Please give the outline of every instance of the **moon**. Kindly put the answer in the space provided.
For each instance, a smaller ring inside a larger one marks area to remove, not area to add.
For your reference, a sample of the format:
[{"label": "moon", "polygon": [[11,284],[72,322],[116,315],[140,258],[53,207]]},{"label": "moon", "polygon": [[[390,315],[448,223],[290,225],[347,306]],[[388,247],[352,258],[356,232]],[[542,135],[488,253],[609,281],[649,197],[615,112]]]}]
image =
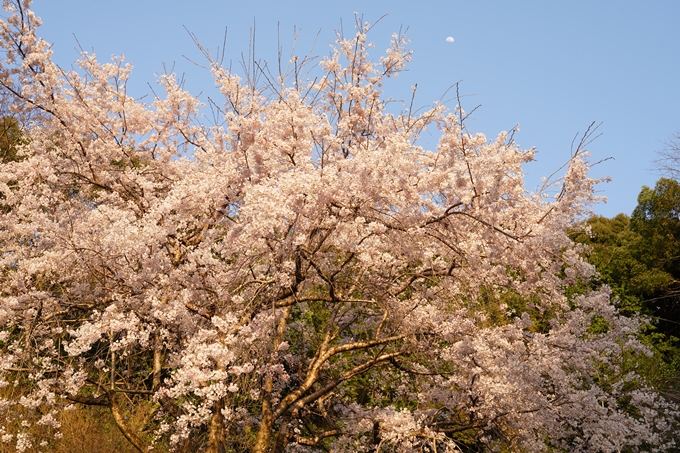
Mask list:
[{"label": "moon", "polygon": [[446,42],[451,43],[455,42],[454,41],[454,38],[450,36],[446,38]]}]

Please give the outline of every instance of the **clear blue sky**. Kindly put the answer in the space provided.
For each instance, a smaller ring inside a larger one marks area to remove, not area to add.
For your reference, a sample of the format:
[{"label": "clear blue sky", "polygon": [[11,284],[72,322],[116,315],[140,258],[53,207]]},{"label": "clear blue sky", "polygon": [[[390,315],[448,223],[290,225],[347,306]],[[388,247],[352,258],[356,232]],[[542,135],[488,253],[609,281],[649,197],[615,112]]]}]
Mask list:
[{"label": "clear blue sky", "polygon": [[[213,89],[207,74],[184,58],[205,62],[184,28],[194,32],[204,46],[214,51],[222,45],[225,26],[228,30],[226,60],[233,60],[235,69],[248,46],[251,27],[256,24],[256,57],[275,62],[277,53],[277,29],[279,29],[285,56],[291,44],[294,26],[300,31],[297,52],[304,55],[317,35],[315,54],[325,56],[342,22],[346,31],[353,29],[355,11],[372,23],[387,14],[372,31],[377,59],[392,33],[407,26],[414,57],[406,73],[387,87],[388,95],[397,99],[409,99],[411,85],[418,83],[417,105],[427,105],[441,96],[450,85],[460,81],[464,108],[470,109],[481,104],[467,128],[491,137],[519,123],[521,131],[515,139],[524,148],[537,147],[537,162],[526,167],[530,189],[569,158],[572,139],[593,121],[602,122],[601,137],[589,146],[593,162],[610,157],[614,158],[593,168],[593,176],[612,176],[612,182],[599,187],[610,201],[595,207],[596,213],[607,216],[633,211],[641,185],[653,186],[658,176],[653,170],[654,154],[680,125],[680,0],[565,0],[331,1],[286,0],[232,1],[119,0],[112,2],[89,0],[34,0],[33,8],[43,20],[42,37],[53,44],[56,62],[67,68],[76,57],[76,37],[84,49],[96,51],[101,61],[121,53],[134,66],[132,90],[140,95],[149,91],[147,84],[166,66],[186,74],[187,86],[194,93]],[[455,43],[446,43],[447,36],[455,37]]]}]

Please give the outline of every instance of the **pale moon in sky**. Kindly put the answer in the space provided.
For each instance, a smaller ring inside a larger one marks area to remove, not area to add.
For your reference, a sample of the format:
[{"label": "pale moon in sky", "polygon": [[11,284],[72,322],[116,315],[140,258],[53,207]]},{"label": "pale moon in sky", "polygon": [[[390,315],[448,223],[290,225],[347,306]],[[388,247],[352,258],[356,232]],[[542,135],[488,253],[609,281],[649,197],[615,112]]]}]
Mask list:
[{"label": "pale moon in sky", "polygon": [[446,38],[446,42],[452,43],[454,42],[454,38],[449,36],[449,37]]}]

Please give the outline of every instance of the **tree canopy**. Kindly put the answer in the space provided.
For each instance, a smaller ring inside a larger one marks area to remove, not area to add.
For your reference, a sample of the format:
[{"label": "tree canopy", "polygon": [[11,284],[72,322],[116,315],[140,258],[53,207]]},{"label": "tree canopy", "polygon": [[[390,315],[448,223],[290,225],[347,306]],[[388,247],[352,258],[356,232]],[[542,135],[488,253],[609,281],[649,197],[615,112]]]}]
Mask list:
[{"label": "tree canopy", "polygon": [[620,300],[623,312],[627,314],[642,313],[659,319],[659,328],[670,335],[678,336],[679,330],[678,294],[680,278],[680,218],[677,213],[680,208],[680,184],[675,180],[661,178],[653,188],[643,187],[638,197],[638,204],[631,216],[621,214],[611,219],[595,216],[586,221],[589,231],[573,235],[574,239],[590,246],[589,259],[597,267],[602,281],[610,285]]},{"label": "tree canopy", "polygon": [[599,282],[610,286],[621,312],[629,317],[643,315],[647,323],[640,337],[643,342],[651,346],[655,354],[643,364],[635,363],[642,374],[670,399],[680,401],[678,390],[680,382],[680,310],[678,297],[680,234],[677,210],[680,202],[678,181],[662,178],[656,184],[654,188],[643,187],[638,198],[638,205],[630,217],[622,213],[611,219],[595,216],[585,222],[587,229],[575,229],[572,236],[576,241],[587,245],[586,257],[597,267]]},{"label": "tree canopy", "polygon": [[[585,150],[578,148],[561,178],[535,194],[524,188],[522,168],[534,155],[519,148],[505,131],[492,140],[468,133],[461,105],[450,111],[438,104],[423,112],[390,113],[381,86],[387,77],[396,77],[410,59],[405,37],[396,34],[384,57],[369,59],[368,25],[360,22],[353,37],[339,35],[333,51],[320,62],[321,77],[305,81],[299,62],[290,73],[266,74],[264,86],[252,85],[210,59],[209,67],[224,98],[216,125],[201,119],[201,100],[187,93],[172,74],[160,78],[164,93],[146,103],[125,93],[131,69],[120,57],[101,65],[94,54],[83,53],[75,71],[63,71],[52,62],[50,46],[35,34],[40,22],[26,1],[4,2],[9,16],[0,23],[0,86],[15,97],[14,109],[41,113],[12,158],[0,163],[0,191],[6,211],[0,219],[0,383],[27,386],[26,396],[1,401],[0,434],[20,452],[41,441],[26,431],[11,436],[4,427],[24,415],[17,406],[41,412],[40,422],[59,436],[58,414],[74,403],[107,407],[120,430],[140,452],[167,445],[176,450],[279,452],[456,451],[470,446],[529,451],[580,451],[663,450],[671,447],[675,409],[634,373],[619,367],[625,355],[649,352],[636,338],[639,321],[618,314],[607,288],[587,288],[595,273],[566,232],[596,199]],[[418,138],[432,128],[441,136],[435,149],[425,149]],[[140,426],[130,423],[132,413],[144,415]]]}]

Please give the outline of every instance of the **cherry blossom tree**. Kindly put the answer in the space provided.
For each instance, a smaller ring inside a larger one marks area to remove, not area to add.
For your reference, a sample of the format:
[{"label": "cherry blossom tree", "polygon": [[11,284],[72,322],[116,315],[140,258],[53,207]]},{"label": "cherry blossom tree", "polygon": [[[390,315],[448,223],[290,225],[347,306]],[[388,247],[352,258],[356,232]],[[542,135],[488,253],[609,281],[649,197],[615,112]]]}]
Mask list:
[{"label": "cherry blossom tree", "polygon": [[[339,35],[333,52],[319,63],[321,76],[305,81],[300,70],[307,61],[294,62],[291,73],[263,74],[264,85],[249,84],[208,57],[223,103],[212,102],[221,119],[212,125],[201,116],[202,101],[185,91],[173,74],[160,77],[163,92],[146,104],[125,93],[131,69],[120,57],[102,65],[93,54],[83,53],[75,71],[64,71],[51,61],[51,47],[35,34],[40,23],[27,0],[5,1],[6,17],[1,23],[0,86],[14,97],[15,112],[37,112],[14,159],[0,165],[0,282],[0,374],[2,385],[28,388],[23,397],[0,402],[0,437],[21,451],[41,441],[27,433],[9,434],[5,425],[25,412],[12,410],[20,405],[41,414],[37,421],[59,436],[59,412],[77,405],[107,406],[120,430],[141,452],[169,445],[176,450],[279,452],[457,451],[469,443],[525,451],[611,451],[669,448],[675,409],[623,366],[624,358],[648,352],[636,339],[638,321],[619,316],[607,288],[593,289],[589,283],[595,272],[565,232],[595,202],[585,149],[578,147],[561,177],[534,193],[525,189],[522,168],[535,153],[520,149],[506,132],[493,139],[466,131],[462,107],[450,111],[437,103],[428,111],[391,113],[381,87],[386,78],[396,77],[410,58],[404,35],[394,35],[390,49],[378,60],[368,59],[367,25],[358,22],[355,36]],[[427,129],[440,135],[436,150],[424,149],[419,138]],[[132,426],[129,414],[144,414],[144,424]]]}]

